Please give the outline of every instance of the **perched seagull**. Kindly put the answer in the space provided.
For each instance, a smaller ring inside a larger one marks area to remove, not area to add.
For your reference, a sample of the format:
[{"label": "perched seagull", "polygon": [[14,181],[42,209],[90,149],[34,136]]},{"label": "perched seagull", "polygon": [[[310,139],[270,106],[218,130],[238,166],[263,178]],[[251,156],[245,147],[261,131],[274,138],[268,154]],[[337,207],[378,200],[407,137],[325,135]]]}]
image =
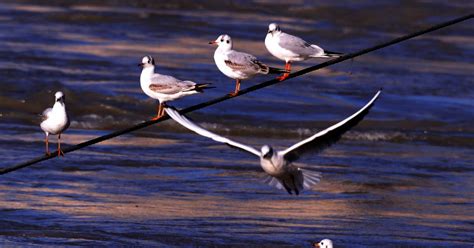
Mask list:
[{"label": "perched seagull", "polygon": [[273,73],[277,74],[287,72],[284,70],[270,67],[258,61],[256,57],[250,54],[236,51],[232,49],[232,40],[230,36],[226,34],[222,34],[214,41],[210,41],[209,44],[213,44],[218,46],[215,51],[214,56],[215,63],[220,71],[227,76],[236,80],[236,87],[234,92],[230,93],[230,95],[235,96],[239,92],[241,80],[252,78],[258,74],[266,74]]},{"label": "perched seagull", "polygon": [[265,45],[268,51],[274,56],[281,60],[284,60],[286,63],[285,67],[286,73],[278,78],[280,80],[286,79],[291,71],[291,63],[294,61],[301,61],[306,60],[310,58],[333,58],[342,56],[342,53],[335,52],[331,52],[323,49],[317,45],[311,44],[298,37],[282,32],[277,23],[272,23],[269,25],[269,29],[265,39]]},{"label": "perched seagull", "polygon": [[266,182],[280,189],[285,189],[291,195],[293,191],[297,196],[304,187],[308,189],[313,185],[319,182],[320,178],[320,173],[302,169],[293,164],[304,153],[308,151],[321,151],[332,144],[338,141],[345,132],[359,123],[369,111],[381,92],[380,89],[371,100],[362,108],[354,114],[340,122],[324,130],[319,132],[308,138],[299,142],[292,146],[282,151],[275,151],[271,146],[265,145],[259,151],[251,147],[218,135],[202,128],[185,117],[181,115],[176,110],[169,108],[165,108],[168,115],[183,126],[201,135],[226,144],[230,146],[250,153],[260,158],[260,164],[264,171],[268,174]]},{"label": "perched seagull", "polygon": [[58,156],[65,156],[61,148],[60,141],[61,133],[65,131],[69,127],[70,123],[66,110],[65,102],[65,98],[64,94],[60,91],[55,93],[55,102],[53,108],[49,108],[43,111],[42,116],[42,121],[40,125],[41,129],[45,132],[46,155],[50,156],[48,141],[48,137],[50,133],[54,135],[58,134],[58,146],[57,150]]},{"label": "perched seagull", "polygon": [[324,239],[318,243],[313,243],[313,247],[318,248],[333,248],[333,244],[331,240],[329,239]]},{"label": "perched seagull", "polygon": [[208,84],[200,84],[190,81],[183,81],[171,76],[154,73],[155,65],[154,59],[150,56],[144,56],[142,62],[137,65],[143,67],[140,78],[140,82],[143,92],[151,98],[159,100],[159,104],[157,112],[157,116],[151,120],[156,120],[162,117],[164,113],[164,107],[166,102],[178,99],[184,96],[190,95],[198,93],[202,93],[204,89],[211,88]]}]

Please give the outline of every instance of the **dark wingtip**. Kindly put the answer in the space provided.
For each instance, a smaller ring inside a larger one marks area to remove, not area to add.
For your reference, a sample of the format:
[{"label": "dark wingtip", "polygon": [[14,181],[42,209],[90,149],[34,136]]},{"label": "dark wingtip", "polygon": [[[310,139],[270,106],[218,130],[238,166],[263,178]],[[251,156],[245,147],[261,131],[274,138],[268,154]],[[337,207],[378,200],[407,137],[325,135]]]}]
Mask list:
[{"label": "dark wingtip", "polygon": [[179,112],[179,111],[176,107],[169,105],[165,105],[164,108],[169,109],[175,110],[175,111]]},{"label": "dark wingtip", "polygon": [[196,84],[195,89],[197,92],[201,93],[204,91],[202,90],[208,89],[217,88],[213,86],[209,86],[212,84],[208,83],[204,83],[202,84]]},{"label": "dark wingtip", "polygon": [[324,50],[325,55],[329,57],[340,57],[346,54],[343,54],[345,53],[330,51]]},{"label": "dark wingtip", "polygon": [[289,71],[284,69],[269,67],[269,73],[272,74],[288,73],[291,71]]}]

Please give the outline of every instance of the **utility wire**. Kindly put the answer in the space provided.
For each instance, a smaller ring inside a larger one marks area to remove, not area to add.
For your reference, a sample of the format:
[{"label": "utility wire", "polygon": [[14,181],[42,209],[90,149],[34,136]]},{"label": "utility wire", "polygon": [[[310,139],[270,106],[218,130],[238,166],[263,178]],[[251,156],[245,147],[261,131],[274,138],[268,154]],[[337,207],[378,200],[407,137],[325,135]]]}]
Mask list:
[{"label": "utility wire", "polygon": [[[347,54],[335,59],[334,59],[291,73],[287,79],[291,79],[322,68],[354,58],[373,51],[381,49],[424,34],[443,28],[450,26],[469,19],[473,18],[474,14],[468,14],[468,15],[451,20],[404,36],[399,37],[390,41],[383,43],[352,53]],[[169,119],[167,115],[159,119],[142,122],[131,127],[110,133],[63,149],[63,153],[69,153],[100,142],[125,134],[132,132]],[[273,79],[247,88],[240,91],[235,96],[227,95],[205,102],[183,109],[179,111],[182,114],[188,113],[197,110],[213,105],[232,98],[237,97],[280,82],[279,80]],[[58,155],[57,151],[48,155],[44,155],[22,163],[13,166],[0,169],[0,175],[6,174],[35,164],[47,160],[54,158]]]}]

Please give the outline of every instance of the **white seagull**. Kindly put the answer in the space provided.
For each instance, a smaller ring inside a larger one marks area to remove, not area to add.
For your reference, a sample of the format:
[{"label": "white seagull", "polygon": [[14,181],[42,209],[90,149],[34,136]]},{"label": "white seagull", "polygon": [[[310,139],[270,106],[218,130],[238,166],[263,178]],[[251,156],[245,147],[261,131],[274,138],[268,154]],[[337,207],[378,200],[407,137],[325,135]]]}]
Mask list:
[{"label": "white seagull", "polygon": [[140,84],[143,92],[151,98],[159,100],[159,104],[156,117],[152,118],[152,120],[156,120],[162,117],[164,113],[164,107],[166,102],[178,99],[184,96],[190,95],[198,93],[202,93],[204,89],[211,88],[208,84],[200,84],[190,81],[183,81],[171,76],[154,73],[155,65],[154,59],[150,56],[146,56],[142,58],[142,62],[137,65],[143,67],[140,78]]},{"label": "white seagull", "polygon": [[322,240],[318,243],[315,242],[313,245],[313,247],[318,248],[333,248],[333,244],[331,240],[329,239],[324,239]]},{"label": "white seagull", "polygon": [[359,123],[369,111],[381,92],[380,89],[375,95],[365,106],[355,113],[342,121],[323,130],[306,139],[301,141],[290,147],[282,151],[276,151],[270,146],[264,144],[260,151],[249,146],[237,142],[221,136],[204,129],[191,121],[174,109],[170,108],[165,109],[168,115],[183,126],[201,135],[226,144],[230,146],[250,153],[260,158],[260,164],[263,169],[268,175],[266,182],[280,189],[285,189],[291,195],[293,191],[297,196],[303,188],[309,189],[313,185],[319,182],[320,178],[320,173],[302,169],[293,164],[304,153],[308,151],[321,151],[332,144],[338,141],[345,132]]},{"label": "white seagull", "polygon": [[252,78],[258,74],[266,74],[273,73],[277,74],[287,72],[284,70],[270,67],[258,61],[256,57],[250,54],[232,50],[233,45],[231,37],[226,34],[222,34],[214,41],[210,41],[209,44],[213,44],[218,46],[215,51],[214,56],[214,60],[219,70],[227,76],[236,80],[236,86],[234,92],[230,93],[230,95],[235,96],[239,92],[241,80]]},{"label": "white seagull", "polygon": [[306,60],[310,58],[333,58],[342,56],[342,53],[335,52],[331,52],[323,49],[317,45],[311,44],[298,37],[282,32],[279,26],[275,23],[269,24],[269,29],[265,39],[265,45],[268,51],[274,56],[281,60],[283,60],[286,62],[285,69],[287,72],[278,79],[283,80],[288,77],[291,70],[291,63],[294,61],[301,61]]},{"label": "white seagull", "polygon": [[66,110],[65,102],[65,98],[64,94],[60,91],[55,93],[55,102],[52,108],[49,108],[43,111],[42,116],[42,121],[40,125],[41,129],[45,132],[46,155],[50,156],[48,141],[49,134],[58,135],[58,142],[57,155],[65,156],[61,148],[60,141],[61,133],[65,131],[69,127],[70,123]]}]

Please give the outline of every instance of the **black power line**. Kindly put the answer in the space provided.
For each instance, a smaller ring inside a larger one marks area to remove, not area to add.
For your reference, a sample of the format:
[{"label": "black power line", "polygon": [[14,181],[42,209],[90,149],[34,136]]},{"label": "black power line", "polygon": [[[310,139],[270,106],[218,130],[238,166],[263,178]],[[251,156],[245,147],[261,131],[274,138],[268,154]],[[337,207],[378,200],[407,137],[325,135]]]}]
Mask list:
[{"label": "black power line", "polygon": [[[288,79],[296,77],[346,60],[354,58],[373,51],[381,49],[424,34],[446,27],[447,27],[474,17],[474,14],[468,14],[468,15],[458,18],[412,33],[375,46],[342,56],[338,58],[315,65],[293,73],[289,75]],[[169,119],[168,115],[153,121],[146,121],[125,129],[117,131],[63,149],[63,153],[69,153],[100,142],[140,129],[144,128],[153,124],[161,122]],[[274,79],[247,88],[240,91],[237,95],[233,96],[227,95],[205,102],[178,111],[183,114],[198,110],[244,94],[272,85],[279,83],[281,81]],[[48,155],[44,155],[22,163],[13,166],[0,169],[0,175],[15,171],[58,156],[57,151]]]}]

